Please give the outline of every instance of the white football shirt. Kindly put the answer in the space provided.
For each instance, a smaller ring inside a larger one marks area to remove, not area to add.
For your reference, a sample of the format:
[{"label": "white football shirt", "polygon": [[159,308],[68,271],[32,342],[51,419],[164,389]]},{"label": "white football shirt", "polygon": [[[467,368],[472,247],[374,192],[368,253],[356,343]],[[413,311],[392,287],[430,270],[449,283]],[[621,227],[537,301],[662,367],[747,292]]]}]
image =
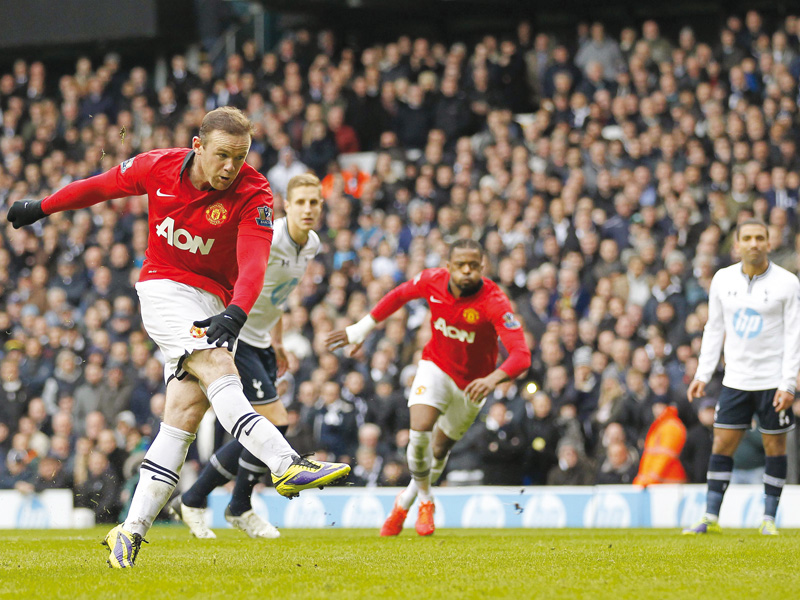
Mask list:
[{"label": "white football shirt", "polygon": [[305,245],[300,247],[289,235],[286,217],[275,220],[273,239],[263,287],[261,292],[249,314],[238,338],[252,346],[259,348],[268,348],[271,344],[270,332],[283,314],[290,293],[294,290],[305,273],[307,266],[319,251],[320,239],[314,231],[309,231],[309,237]]},{"label": "white football shirt", "polygon": [[720,352],[724,351],[725,367],[723,386],[746,391],[780,389],[794,393],[800,362],[800,282],[794,274],[770,262],[765,272],[751,279],[743,273],[741,262],[719,270],[713,277],[710,288],[708,321],[704,329],[698,367],[695,379],[708,383],[720,359]]}]

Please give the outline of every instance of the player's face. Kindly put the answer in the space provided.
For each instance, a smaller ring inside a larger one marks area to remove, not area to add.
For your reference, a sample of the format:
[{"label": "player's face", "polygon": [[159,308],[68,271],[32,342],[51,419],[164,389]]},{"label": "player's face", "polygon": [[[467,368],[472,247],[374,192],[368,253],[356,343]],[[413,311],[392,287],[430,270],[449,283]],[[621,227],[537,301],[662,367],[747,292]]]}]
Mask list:
[{"label": "player's face", "polygon": [[470,248],[455,248],[448,262],[447,267],[450,274],[451,283],[463,293],[468,293],[478,287],[483,273],[483,266],[482,255],[478,250]]},{"label": "player's face", "polygon": [[193,145],[196,155],[196,160],[205,181],[217,190],[225,190],[231,185],[241,170],[250,147],[251,140],[249,135],[233,135],[218,130],[210,132],[204,145],[197,136],[193,139]]},{"label": "player's face", "polygon": [[755,224],[749,224],[741,227],[736,244],[743,261],[746,265],[763,265],[766,261],[769,248],[768,233],[765,227]]},{"label": "player's face", "polygon": [[322,203],[321,192],[319,186],[311,185],[306,185],[293,188],[286,200],[285,205],[285,209],[287,220],[302,231],[306,233],[316,227],[320,217],[322,209]]}]

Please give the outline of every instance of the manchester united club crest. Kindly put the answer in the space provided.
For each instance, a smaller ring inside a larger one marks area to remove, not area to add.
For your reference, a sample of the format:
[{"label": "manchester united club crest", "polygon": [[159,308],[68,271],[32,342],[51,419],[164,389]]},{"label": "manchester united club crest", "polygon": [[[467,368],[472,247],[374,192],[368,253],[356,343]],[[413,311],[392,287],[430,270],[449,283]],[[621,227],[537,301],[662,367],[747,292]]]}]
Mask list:
[{"label": "manchester united club crest", "polygon": [[205,212],[205,216],[209,223],[216,226],[221,224],[228,218],[228,210],[219,202],[217,202],[208,207]]},{"label": "manchester united club crest", "polygon": [[463,311],[463,316],[467,323],[472,324],[476,323],[480,318],[480,313],[476,309],[472,308],[468,308]]},{"label": "manchester united club crest", "polygon": [[417,395],[421,395],[426,391],[426,387],[424,386],[418,386],[415,391],[416,396]]},{"label": "manchester united club crest", "polygon": [[200,328],[193,325],[190,330],[192,337],[196,339],[200,339],[206,336],[207,328]]}]

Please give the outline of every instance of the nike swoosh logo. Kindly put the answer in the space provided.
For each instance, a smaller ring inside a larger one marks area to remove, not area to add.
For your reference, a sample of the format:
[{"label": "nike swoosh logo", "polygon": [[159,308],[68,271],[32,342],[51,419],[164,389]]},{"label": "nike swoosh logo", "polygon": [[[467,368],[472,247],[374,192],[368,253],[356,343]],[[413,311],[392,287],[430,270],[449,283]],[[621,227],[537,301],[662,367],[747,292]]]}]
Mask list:
[{"label": "nike swoosh logo", "polygon": [[165,194],[161,192],[160,187],[157,191],[157,196],[164,197],[176,197],[175,195]]},{"label": "nike swoosh logo", "polygon": [[443,301],[438,299],[433,296],[429,296],[429,298],[430,302],[435,303],[443,303]]}]

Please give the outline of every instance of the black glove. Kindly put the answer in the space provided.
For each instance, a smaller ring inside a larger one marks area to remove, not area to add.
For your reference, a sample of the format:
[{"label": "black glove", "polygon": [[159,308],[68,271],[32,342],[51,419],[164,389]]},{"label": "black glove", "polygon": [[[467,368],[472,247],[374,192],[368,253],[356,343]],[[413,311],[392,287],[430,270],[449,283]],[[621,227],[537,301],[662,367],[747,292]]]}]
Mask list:
[{"label": "black glove", "polygon": [[12,223],[14,229],[18,229],[24,226],[29,225],[47,216],[41,207],[42,201],[37,201],[28,200],[24,201],[17,201],[11,206],[7,213],[7,220]]},{"label": "black glove", "polygon": [[224,312],[201,321],[194,321],[193,326],[200,328],[207,328],[206,333],[208,343],[220,347],[227,342],[227,349],[232,351],[234,343],[239,334],[242,327],[247,319],[247,314],[239,307],[235,305],[229,305]]}]

